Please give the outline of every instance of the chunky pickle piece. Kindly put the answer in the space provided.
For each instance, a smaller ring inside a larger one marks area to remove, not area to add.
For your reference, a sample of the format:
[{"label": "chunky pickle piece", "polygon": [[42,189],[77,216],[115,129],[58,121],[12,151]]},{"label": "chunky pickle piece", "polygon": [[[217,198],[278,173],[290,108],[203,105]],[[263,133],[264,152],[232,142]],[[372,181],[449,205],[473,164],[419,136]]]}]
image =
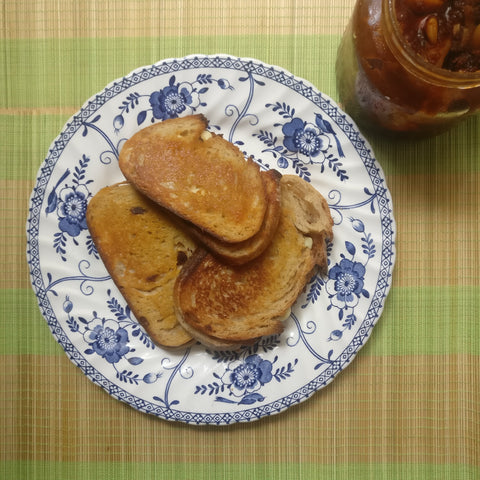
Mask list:
[{"label": "chunky pickle piece", "polygon": [[480,0],[397,0],[396,5],[397,16],[404,38],[414,51],[430,63],[446,70],[471,72],[480,70]]}]

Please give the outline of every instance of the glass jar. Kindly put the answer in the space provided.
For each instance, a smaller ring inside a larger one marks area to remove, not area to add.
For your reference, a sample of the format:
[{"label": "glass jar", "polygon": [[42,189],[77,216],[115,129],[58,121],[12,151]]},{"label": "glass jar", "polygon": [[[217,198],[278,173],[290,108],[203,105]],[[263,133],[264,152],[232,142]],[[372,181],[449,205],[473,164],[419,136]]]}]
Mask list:
[{"label": "glass jar", "polygon": [[[457,7],[463,3],[475,5],[475,16],[480,15],[480,0],[357,0],[354,11],[339,47],[336,65],[337,87],[341,106],[356,121],[360,128],[405,136],[425,136],[439,133],[453,126],[460,120],[480,110],[480,67],[469,65],[470,71],[466,71],[465,65],[460,65],[462,71],[452,71],[441,65],[439,57],[452,45],[452,34],[458,35],[460,26],[456,26],[451,7],[446,4],[455,2]],[[469,43],[472,58],[480,63],[480,19],[466,19],[471,23]],[[418,5],[418,10],[412,13],[409,8],[413,3]],[[428,21],[434,26],[429,30]],[[474,14],[469,10],[468,15]]]}]

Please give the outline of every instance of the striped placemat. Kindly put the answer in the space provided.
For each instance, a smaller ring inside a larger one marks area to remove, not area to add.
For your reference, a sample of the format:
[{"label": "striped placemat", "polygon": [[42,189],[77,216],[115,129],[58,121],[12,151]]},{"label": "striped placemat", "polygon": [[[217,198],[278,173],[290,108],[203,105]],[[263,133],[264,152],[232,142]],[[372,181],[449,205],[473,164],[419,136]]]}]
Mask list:
[{"label": "striped placemat", "polygon": [[336,100],[334,64],[337,46],[354,4],[353,0],[256,1],[114,0],[105,1],[3,0],[0,16],[3,34],[0,39],[0,131],[2,147],[0,166],[0,354],[3,366],[0,375],[0,478],[11,479],[238,479],[324,478],[347,479],[472,479],[480,477],[480,218],[480,120],[475,117],[442,136],[413,143],[399,143],[376,137],[369,137],[392,193],[397,227],[397,260],[392,287],[383,315],[368,342],[351,365],[328,386],[307,401],[283,413],[254,422],[223,427],[200,427],[168,422],[138,412],[112,398],[81,374],[54,340],[38,308],[27,273],[25,227],[29,198],[40,165],[51,143],[69,117],[106,84],[140,66],[195,53],[220,53],[253,58],[288,69]]}]

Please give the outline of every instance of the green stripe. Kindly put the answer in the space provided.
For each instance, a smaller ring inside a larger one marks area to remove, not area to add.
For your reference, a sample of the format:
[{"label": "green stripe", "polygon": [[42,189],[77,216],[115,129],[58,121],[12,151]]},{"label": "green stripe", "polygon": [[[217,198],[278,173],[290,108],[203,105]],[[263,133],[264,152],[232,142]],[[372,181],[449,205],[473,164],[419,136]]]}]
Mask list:
[{"label": "green stripe", "polygon": [[47,324],[40,312],[34,292],[30,289],[0,289],[0,302],[3,322],[0,326],[0,354],[12,355],[16,354],[23,355],[27,354],[42,355],[60,355],[64,352],[51,335]]},{"label": "green stripe", "polygon": [[436,464],[364,463],[334,464],[325,465],[293,462],[252,464],[248,463],[239,464],[225,463],[172,463],[160,461],[155,463],[140,462],[136,463],[116,462],[52,462],[23,460],[25,461],[7,461],[0,465],[0,471],[5,479],[57,480],[85,480],[89,478],[113,478],[117,480],[146,479],[167,480],[196,478],[194,480],[209,480],[218,478],[229,479],[266,480],[313,479],[334,478],[338,480],[358,480],[381,479],[395,480],[414,479],[433,479],[437,480],[450,479],[476,479],[480,473],[479,467],[460,464]]},{"label": "green stripe", "polygon": [[375,327],[371,338],[364,349],[364,354],[381,355],[449,354],[480,354],[480,305],[478,300],[480,296],[480,286],[446,286],[444,287],[393,287],[388,296],[383,314]]},{"label": "green stripe", "polygon": [[441,135],[419,141],[392,141],[392,139],[369,135],[368,138],[376,157],[385,171],[386,175],[404,174],[409,175],[420,174],[424,175],[469,173],[480,172],[480,158],[478,144],[478,139],[480,135],[480,115],[469,118],[451,130]]},{"label": "green stripe", "polygon": [[[129,73],[133,69],[154,63],[166,58],[179,57],[197,53],[210,54],[225,53],[230,55],[257,58],[267,63],[279,65],[314,83],[325,93],[334,94],[334,59],[339,37],[320,35],[290,36],[271,35],[253,35],[247,37],[229,36],[158,37],[157,41],[147,38],[34,39],[0,40],[0,64],[5,66],[0,85],[1,91],[6,93],[0,97],[0,108],[24,107],[79,106],[110,82]],[[302,55],[309,51],[312,55]]]},{"label": "green stripe", "polygon": [[[361,351],[362,355],[380,355],[466,354],[476,355],[480,354],[480,321],[480,307],[478,301],[480,297],[480,287],[455,287],[392,288],[386,303],[384,312],[374,329],[371,337]],[[4,320],[0,328],[0,354],[37,354],[54,355],[62,352],[49,332],[47,325],[40,312],[32,289],[1,289],[0,294],[0,303]]]},{"label": "green stripe", "polygon": [[0,180],[35,180],[39,168],[47,154],[51,143],[59,134],[68,119],[69,115],[58,115],[40,114],[34,115],[21,114],[17,115],[0,115],[0,137],[2,141],[2,161],[0,161]]}]

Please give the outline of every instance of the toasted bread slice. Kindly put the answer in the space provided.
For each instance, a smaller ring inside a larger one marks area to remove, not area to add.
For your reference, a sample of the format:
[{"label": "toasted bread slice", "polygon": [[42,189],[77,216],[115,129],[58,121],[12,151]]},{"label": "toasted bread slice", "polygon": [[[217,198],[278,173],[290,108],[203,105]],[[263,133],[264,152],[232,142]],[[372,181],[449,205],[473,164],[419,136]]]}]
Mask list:
[{"label": "toasted bread slice", "polygon": [[314,272],[316,266],[326,269],[326,238],[331,239],[333,222],[325,200],[313,186],[296,176],[286,175],[281,178],[281,212],[279,225],[270,244],[261,256],[246,264],[239,266],[226,265],[204,250],[198,249],[185,264],[176,281],[174,289],[174,304],[179,322],[195,338],[211,347],[225,348],[229,345],[236,346],[249,343],[262,336],[282,333],[284,326],[282,321]]},{"label": "toasted bread slice", "polygon": [[281,207],[280,182],[281,174],[275,170],[261,171],[262,182],[263,180],[267,201],[267,207],[263,224],[259,232],[249,239],[243,241],[243,242],[229,243],[222,241],[210,235],[189,222],[185,222],[185,229],[195,238],[209,250],[228,264],[236,265],[240,265],[248,262],[259,256],[269,245],[278,226],[280,217]]},{"label": "toasted bread slice", "polygon": [[133,183],[135,187],[159,204],[217,238],[225,242],[241,242],[255,235],[262,226],[267,206],[266,194],[258,165],[251,159],[246,160],[240,150],[222,137],[206,130],[208,122],[203,115],[192,115],[184,117],[166,120],[140,130],[125,143],[119,155],[119,166],[126,178]]},{"label": "toasted bread slice", "polygon": [[90,200],[87,210],[87,224],[97,250],[114,282],[121,292],[134,315],[156,344],[169,347],[177,347],[189,342],[192,338],[179,324],[175,315],[173,301],[173,290],[175,281],[183,265],[196,247],[196,243],[177,226],[170,216],[165,215],[162,209],[128,183],[124,182],[103,188]]}]

